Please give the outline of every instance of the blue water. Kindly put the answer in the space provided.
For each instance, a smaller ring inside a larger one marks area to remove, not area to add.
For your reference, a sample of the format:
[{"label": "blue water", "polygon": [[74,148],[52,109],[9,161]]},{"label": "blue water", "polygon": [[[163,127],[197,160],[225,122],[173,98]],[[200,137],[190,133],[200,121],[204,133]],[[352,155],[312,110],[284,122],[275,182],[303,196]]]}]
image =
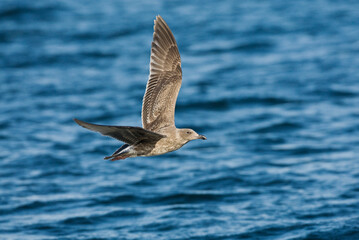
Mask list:
[{"label": "blue water", "polygon": [[[215,1],[83,1],[63,0],[51,1],[1,0],[0,9],[0,239],[292,239],[359,239],[359,1],[315,1],[239,1],[235,0]],[[177,40],[182,58],[183,82],[177,104],[176,127],[190,127],[207,136],[208,141],[192,141],[176,152],[148,158],[134,158],[113,162],[102,160],[120,146],[119,142],[85,130],[72,122],[74,117],[93,123],[141,126],[140,110],[149,70],[149,60],[154,18],[160,13],[171,28]]]}]

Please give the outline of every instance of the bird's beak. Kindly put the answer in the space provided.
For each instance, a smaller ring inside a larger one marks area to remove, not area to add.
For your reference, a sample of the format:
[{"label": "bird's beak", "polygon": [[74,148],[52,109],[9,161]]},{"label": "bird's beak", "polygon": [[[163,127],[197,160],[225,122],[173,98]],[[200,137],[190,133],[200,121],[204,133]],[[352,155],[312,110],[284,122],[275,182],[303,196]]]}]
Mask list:
[{"label": "bird's beak", "polygon": [[204,135],[200,135],[199,134],[198,139],[207,140],[207,139]]}]

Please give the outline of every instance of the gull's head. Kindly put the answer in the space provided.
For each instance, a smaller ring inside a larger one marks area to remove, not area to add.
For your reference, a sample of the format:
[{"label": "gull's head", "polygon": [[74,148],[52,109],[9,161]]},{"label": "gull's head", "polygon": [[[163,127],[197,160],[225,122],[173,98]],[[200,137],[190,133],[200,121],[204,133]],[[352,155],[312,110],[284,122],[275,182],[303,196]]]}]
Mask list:
[{"label": "gull's head", "polygon": [[182,139],[189,141],[199,139],[206,140],[206,137],[195,132],[194,130],[190,129],[180,129],[180,135]]}]

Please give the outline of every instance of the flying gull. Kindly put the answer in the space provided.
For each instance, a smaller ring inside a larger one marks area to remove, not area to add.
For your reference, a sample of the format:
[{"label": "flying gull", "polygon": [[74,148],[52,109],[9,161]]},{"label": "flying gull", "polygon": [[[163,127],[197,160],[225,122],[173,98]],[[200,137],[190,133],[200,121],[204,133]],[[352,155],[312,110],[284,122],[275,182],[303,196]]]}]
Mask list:
[{"label": "flying gull", "polygon": [[181,86],[182,79],[181,60],[176,41],[170,29],[161,16],[157,16],[154,22],[154,32],[151,50],[150,65],[150,73],[146,88],[142,106],[142,122],[143,128],[139,127],[119,126],[111,126],[92,124],[76,119],[73,120],[81,126],[88,129],[119,140],[125,143],[111,155],[104,158],[114,161],[132,157],[161,155],[178,149],[191,140],[200,139],[206,140],[205,136],[197,134],[193,129],[182,129],[176,128],[174,118],[176,100]]}]

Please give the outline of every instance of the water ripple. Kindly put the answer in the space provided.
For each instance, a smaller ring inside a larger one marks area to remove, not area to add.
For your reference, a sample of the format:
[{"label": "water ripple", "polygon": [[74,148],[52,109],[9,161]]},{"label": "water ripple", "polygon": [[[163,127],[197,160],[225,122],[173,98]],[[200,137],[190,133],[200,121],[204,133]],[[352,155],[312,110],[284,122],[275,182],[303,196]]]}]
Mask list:
[{"label": "water ripple", "polygon": [[[199,2],[171,1],[146,2],[114,1],[20,1],[2,0],[0,7],[0,171],[0,239],[256,239],[358,239],[359,175],[358,155],[359,131],[359,103],[358,18],[356,1],[237,1],[232,0]],[[114,152],[122,143],[84,130],[71,120],[77,118],[101,124],[140,126],[142,99],[148,77],[150,48],[154,16],[161,14],[173,31],[178,43],[182,59],[183,81],[176,108],[176,126],[189,127],[206,136],[208,141],[191,141],[178,151],[159,156],[113,162],[103,161],[103,157]]]}]

